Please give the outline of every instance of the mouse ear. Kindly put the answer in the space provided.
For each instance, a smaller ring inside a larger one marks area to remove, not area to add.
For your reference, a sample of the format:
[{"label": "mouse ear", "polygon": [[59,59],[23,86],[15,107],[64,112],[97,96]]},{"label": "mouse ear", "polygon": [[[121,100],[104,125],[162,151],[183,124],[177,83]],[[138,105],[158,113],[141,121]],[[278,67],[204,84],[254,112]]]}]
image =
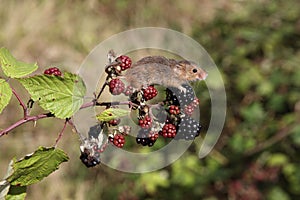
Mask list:
[{"label": "mouse ear", "polygon": [[176,74],[181,75],[182,74],[184,70],[184,67],[181,63],[177,63],[174,67],[173,69]]}]

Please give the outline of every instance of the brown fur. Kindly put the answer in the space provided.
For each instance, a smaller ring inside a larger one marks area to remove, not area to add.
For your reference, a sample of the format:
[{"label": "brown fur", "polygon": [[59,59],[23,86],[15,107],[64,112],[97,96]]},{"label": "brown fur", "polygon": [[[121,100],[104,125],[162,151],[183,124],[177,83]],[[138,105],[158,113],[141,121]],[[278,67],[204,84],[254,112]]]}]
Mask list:
[{"label": "brown fur", "polygon": [[168,59],[164,57],[160,56],[149,56],[143,58],[135,63],[134,63],[132,67],[126,71],[125,77],[128,84],[137,89],[141,89],[150,85],[155,84],[161,85],[167,87],[175,87],[181,90],[185,89],[181,86],[189,81],[204,80],[208,74],[206,72],[195,64],[191,62],[185,60],[181,61],[177,61],[173,59]]}]

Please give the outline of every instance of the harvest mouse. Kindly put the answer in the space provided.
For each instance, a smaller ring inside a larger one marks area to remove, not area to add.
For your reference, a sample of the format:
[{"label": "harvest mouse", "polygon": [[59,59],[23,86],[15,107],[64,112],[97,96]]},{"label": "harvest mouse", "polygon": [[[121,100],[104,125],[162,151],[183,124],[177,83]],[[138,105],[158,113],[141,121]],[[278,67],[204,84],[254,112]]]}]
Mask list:
[{"label": "harvest mouse", "polygon": [[185,93],[186,89],[182,85],[189,81],[204,80],[208,74],[201,68],[194,63],[190,61],[184,60],[178,61],[173,59],[169,59],[161,56],[149,56],[143,58],[132,65],[132,67],[127,70],[124,76],[128,84],[129,85],[139,90],[153,84],[161,85],[167,87],[174,87],[179,89]]}]

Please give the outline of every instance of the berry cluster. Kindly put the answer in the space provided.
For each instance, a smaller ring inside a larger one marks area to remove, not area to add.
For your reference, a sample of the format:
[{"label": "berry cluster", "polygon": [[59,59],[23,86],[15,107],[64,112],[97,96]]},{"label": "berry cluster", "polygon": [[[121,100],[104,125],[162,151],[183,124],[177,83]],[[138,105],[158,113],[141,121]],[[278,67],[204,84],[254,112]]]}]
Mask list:
[{"label": "berry cluster", "polygon": [[114,79],[112,79],[109,83],[109,91],[112,92],[110,93],[114,95],[118,95],[120,94],[124,91],[125,87],[125,85],[120,79],[116,78]]},{"label": "berry cluster", "polygon": [[[131,85],[127,86],[121,81],[120,77],[124,71],[131,67],[132,61],[128,56],[123,55],[116,57],[113,52],[109,56],[109,65],[104,69],[107,74],[106,81],[101,90],[96,100],[100,97],[104,88],[108,85],[111,95],[118,95],[123,94],[128,97],[128,104],[132,112],[132,116],[136,116],[137,122],[140,128],[136,136],[136,143],[145,146],[153,146],[159,137],[187,140],[193,140],[200,134],[201,126],[196,120],[191,117],[194,111],[198,106],[199,102],[191,86],[186,84],[181,86],[184,88],[168,88],[165,90],[166,94],[159,95],[159,98],[155,98],[158,94],[158,90],[152,85],[147,86],[140,90],[135,90]],[[120,125],[120,119],[117,118],[107,121],[100,122],[93,130],[89,132],[90,138],[86,140],[82,146],[80,159],[87,167],[91,167],[100,163],[100,152],[101,154],[109,143],[119,148],[125,147],[126,136],[130,134],[131,128],[126,125]],[[61,72],[56,68],[51,68],[45,71],[45,74],[61,76]],[[112,102],[105,102],[101,104],[110,108],[114,107]],[[161,103],[154,102],[165,96],[165,98]],[[109,137],[104,141],[103,132]],[[148,101],[152,100],[150,105]],[[114,105],[118,103],[114,101]],[[120,104],[118,105],[124,105],[124,103]]]},{"label": "berry cluster", "polygon": [[157,132],[150,131],[146,129],[140,129],[137,136],[136,135],[136,140],[137,144],[141,144],[143,146],[149,146],[149,147],[153,146],[157,139],[158,139],[159,135]]},{"label": "berry cluster", "polygon": [[[146,101],[153,100],[152,103],[165,95],[160,95],[158,99],[154,99],[158,95],[158,91],[154,85],[150,85],[140,90],[135,90],[131,85],[127,86],[121,81],[120,77],[124,71],[131,67],[132,61],[128,56],[122,55],[117,57],[113,56],[105,70],[107,74],[106,85],[109,85],[109,90],[112,95],[118,95],[123,94],[128,97],[130,109],[134,111],[132,114],[137,117],[137,122],[140,128],[136,136],[136,143],[145,146],[152,147],[159,137],[168,138],[173,138],[177,140],[181,139],[186,140],[192,140],[200,134],[201,126],[197,121],[190,117],[199,103],[199,101],[194,93],[193,89],[189,84],[182,85],[183,89],[175,88],[167,88],[166,91],[165,100],[156,104],[151,105]],[[126,126],[120,126],[120,119],[113,119],[101,125],[106,127],[106,132],[108,135],[108,141],[112,144],[119,148],[123,148],[125,144],[125,137],[130,133],[130,127]]]},{"label": "berry cluster", "polygon": [[44,71],[45,76],[46,75],[49,75],[62,76],[62,74],[60,70],[56,67],[51,67],[53,68],[49,68]]}]

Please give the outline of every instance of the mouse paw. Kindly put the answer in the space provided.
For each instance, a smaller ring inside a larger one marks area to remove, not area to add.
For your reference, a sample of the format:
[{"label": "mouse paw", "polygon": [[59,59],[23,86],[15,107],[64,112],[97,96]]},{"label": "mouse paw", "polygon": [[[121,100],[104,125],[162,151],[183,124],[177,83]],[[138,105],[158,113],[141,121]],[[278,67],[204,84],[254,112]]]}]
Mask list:
[{"label": "mouse paw", "polygon": [[182,86],[181,85],[178,89],[180,90],[180,92],[185,94],[187,90],[187,89]]}]

